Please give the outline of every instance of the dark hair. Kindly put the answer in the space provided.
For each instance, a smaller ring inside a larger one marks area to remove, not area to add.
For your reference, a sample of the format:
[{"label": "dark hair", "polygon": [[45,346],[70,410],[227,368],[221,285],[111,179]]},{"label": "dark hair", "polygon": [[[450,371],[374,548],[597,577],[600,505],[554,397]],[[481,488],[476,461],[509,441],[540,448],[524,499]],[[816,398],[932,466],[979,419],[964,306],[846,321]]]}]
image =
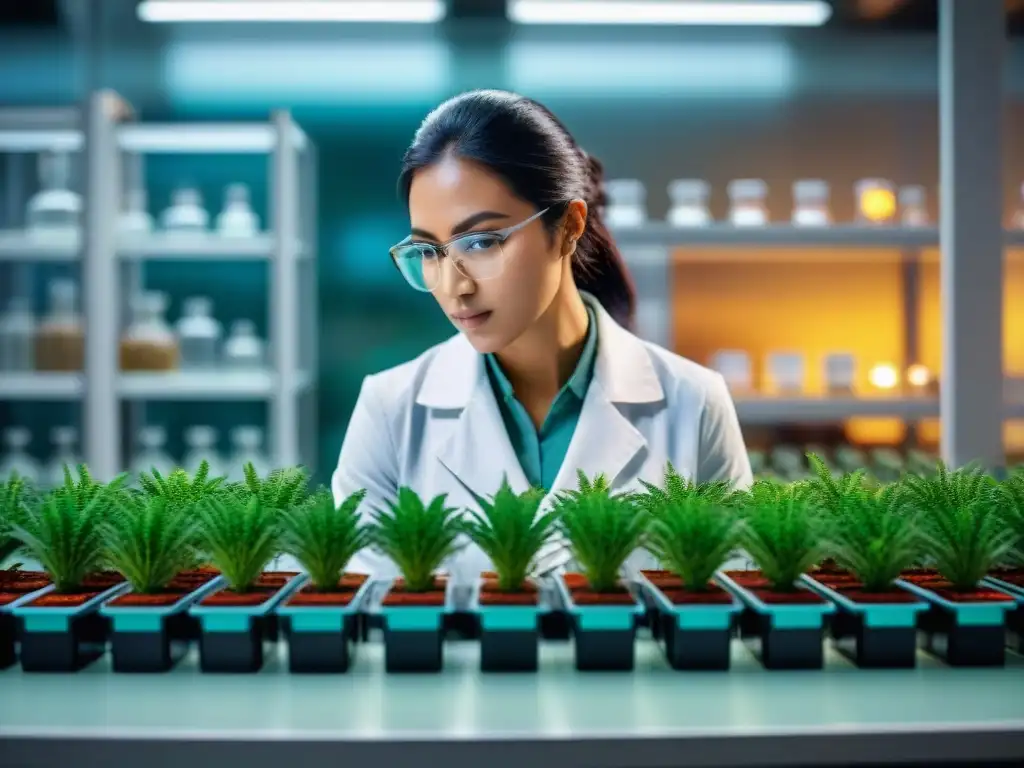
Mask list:
[{"label": "dark hair", "polygon": [[424,119],[404,157],[399,186],[404,201],[408,203],[413,173],[436,162],[447,153],[483,164],[503,179],[517,196],[541,209],[553,207],[543,219],[551,232],[571,199],[583,199],[588,205],[589,213],[585,231],[578,243],[572,270],[578,287],[594,296],[619,323],[631,329],[634,325],[635,295],[632,280],[602,218],[606,200],[602,164],[580,148],[562,122],[545,107],[531,99],[506,91],[478,90],[459,95],[438,106]]}]

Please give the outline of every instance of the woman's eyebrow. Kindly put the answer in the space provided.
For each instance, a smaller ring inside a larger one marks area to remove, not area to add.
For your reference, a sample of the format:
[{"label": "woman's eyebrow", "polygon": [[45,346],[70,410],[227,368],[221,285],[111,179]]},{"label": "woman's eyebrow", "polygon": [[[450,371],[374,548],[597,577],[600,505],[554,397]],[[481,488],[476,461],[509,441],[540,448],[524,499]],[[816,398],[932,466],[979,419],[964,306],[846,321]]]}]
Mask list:
[{"label": "woman's eyebrow", "polygon": [[[508,219],[509,215],[504,213],[492,211],[481,211],[468,217],[453,227],[450,235],[454,237],[466,232],[471,228],[485,221],[501,219]],[[413,227],[410,231],[412,235],[435,241],[440,241],[437,237],[428,231]]]}]

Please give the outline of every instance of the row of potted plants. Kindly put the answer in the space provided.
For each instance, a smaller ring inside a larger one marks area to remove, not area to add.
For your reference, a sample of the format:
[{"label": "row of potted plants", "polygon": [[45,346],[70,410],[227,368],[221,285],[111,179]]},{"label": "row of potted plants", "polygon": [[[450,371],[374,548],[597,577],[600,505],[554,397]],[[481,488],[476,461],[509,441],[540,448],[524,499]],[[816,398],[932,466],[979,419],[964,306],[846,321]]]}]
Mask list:
[{"label": "row of potted plants", "polygon": [[[15,479],[3,486],[0,531],[44,566],[44,573],[0,571],[0,658],[12,661],[16,618],[21,621],[21,662],[24,669],[76,669],[101,650],[107,622],[116,671],[169,669],[183,640],[198,636],[202,669],[248,671],[261,667],[264,643],[285,619],[292,671],[346,670],[362,612],[377,613],[384,630],[388,671],[441,670],[445,616],[455,610],[452,586],[441,571],[446,560],[470,539],[490,557],[495,572],[481,575],[472,593],[472,611],[480,618],[481,664],[485,670],[536,670],[539,621],[556,599],[571,617],[578,669],[631,669],[638,615],[646,614],[676,668],[728,669],[733,626],[769,668],[820,667],[826,628],[839,649],[864,666],[912,666],[920,627],[923,645],[953,664],[1002,663],[1006,627],[1019,648],[1024,610],[1024,474],[999,482],[971,468],[878,485],[861,472],[834,478],[813,455],[817,478],[792,484],[758,480],[751,489],[735,493],[723,483],[693,484],[668,467],[664,483],[639,493],[614,493],[603,477],[579,476],[579,485],[545,510],[539,489],[517,494],[506,484],[465,514],[440,497],[427,501],[405,488],[388,508],[361,515],[362,492],[337,505],[327,489],[309,493],[302,470],[283,470],[261,479],[248,466],[245,483],[227,484],[207,472],[143,476],[141,489],[93,482],[85,468],[42,498]],[[369,604],[367,577],[344,572],[354,553],[369,545],[388,555],[401,572],[378,605]],[[556,576],[554,597],[532,575],[538,553],[559,536],[569,548],[577,571]],[[663,568],[640,573],[637,591],[623,574],[623,563],[637,548],[650,550]],[[757,566],[752,571],[721,570],[737,550],[745,551]],[[281,552],[295,557],[304,573],[268,570]]]}]

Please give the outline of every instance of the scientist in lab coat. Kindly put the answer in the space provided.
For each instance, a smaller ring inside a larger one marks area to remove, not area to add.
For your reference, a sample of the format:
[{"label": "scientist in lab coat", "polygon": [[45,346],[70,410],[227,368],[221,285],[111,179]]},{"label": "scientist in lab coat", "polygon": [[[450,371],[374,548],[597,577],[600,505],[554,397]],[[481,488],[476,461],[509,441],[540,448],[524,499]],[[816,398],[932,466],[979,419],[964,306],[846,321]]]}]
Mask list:
[{"label": "scientist in lab coat", "polygon": [[[390,259],[412,290],[430,293],[459,332],[415,359],[364,379],[331,481],[336,501],[365,488],[364,514],[393,500],[401,486],[408,486],[427,499],[446,493],[450,506],[472,507],[470,490],[487,497],[495,492],[505,476],[517,492],[536,485],[554,493],[576,487],[578,468],[591,476],[603,472],[617,490],[640,489],[639,480],[661,483],[667,462],[698,481],[725,480],[743,488],[751,482],[751,471],[734,406],[721,375],[632,335],[635,297],[624,263],[601,216],[605,200],[600,163],[581,149],[564,125],[547,109],[531,99],[502,91],[473,91],[447,100],[425,118],[405,155],[399,185],[410,212],[411,234],[390,250]],[[471,581],[490,565],[481,551],[470,544],[445,566],[456,582]],[[375,552],[363,551],[348,569],[387,578],[398,574],[391,562]],[[556,570],[571,560],[564,543],[555,541],[538,562],[538,573]],[[633,568],[645,564],[642,552],[630,559]]]}]

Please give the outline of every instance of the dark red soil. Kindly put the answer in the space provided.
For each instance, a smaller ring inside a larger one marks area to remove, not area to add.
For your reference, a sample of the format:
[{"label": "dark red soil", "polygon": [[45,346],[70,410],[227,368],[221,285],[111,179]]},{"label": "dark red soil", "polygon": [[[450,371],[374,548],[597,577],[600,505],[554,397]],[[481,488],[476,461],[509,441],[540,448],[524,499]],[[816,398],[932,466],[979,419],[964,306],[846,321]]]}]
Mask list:
[{"label": "dark red soil", "polygon": [[382,606],[440,606],[445,604],[447,578],[439,577],[434,580],[434,589],[423,592],[409,592],[405,590],[404,580],[400,578],[395,581],[382,602]]},{"label": "dark red soil", "polygon": [[82,605],[105,590],[94,590],[87,592],[65,593],[58,593],[52,592],[35,599],[27,604],[32,607],[76,607]]},{"label": "dark red soil", "polygon": [[767,589],[749,589],[755,596],[764,603],[770,605],[788,605],[821,604],[828,603],[825,599],[807,589],[799,589],[792,592],[780,592]]},{"label": "dark red soil", "polygon": [[614,591],[596,592],[584,587],[572,590],[572,599],[575,604],[581,606],[592,605],[596,606],[605,605],[635,605],[635,598],[627,589],[620,587]]},{"label": "dark red soil", "polygon": [[184,591],[176,590],[166,590],[152,593],[129,593],[116,598],[108,603],[113,607],[161,607],[173,605],[187,595],[191,590]]},{"label": "dark red soil", "polygon": [[573,591],[577,589],[585,589],[588,585],[588,581],[584,575],[576,573],[568,573],[562,575],[563,582],[570,591]]},{"label": "dark red soil", "polygon": [[921,602],[921,598],[905,590],[897,588],[887,592],[875,593],[864,592],[859,586],[832,586],[832,588],[846,598],[856,603],[865,604],[896,604]]},{"label": "dark red soil", "polygon": [[1024,587],[1024,568],[1013,568],[1011,569],[999,569],[990,573],[990,576],[1020,587]]},{"label": "dark red soil", "polygon": [[937,579],[941,579],[941,577],[936,569],[924,568],[915,568],[906,570],[900,573],[900,578],[911,583],[918,584],[924,581],[929,581]]},{"label": "dark red soil", "polygon": [[485,578],[481,586],[480,605],[526,605],[531,606],[537,604],[538,598],[537,588],[533,583],[525,582],[521,590],[512,592],[501,591],[498,587],[498,582],[496,578]]},{"label": "dark red soil", "polygon": [[664,588],[659,586],[660,590],[673,605],[712,605],[729,604],[733,601],[731,594],[725,590],[715,585],[709,585],[709,590],[700,592],[678,588]]},{"label": "dark red soil", "polygon": [[366,574],[343,574],[334,589],[327,591],[319,591],[312,585],[306,585],[296,594],[287,600],[287,605],[304,606],[347,606],[368,578]]},{"label": "dark red soil", "polygon": [[51,582],[47,574],[41,571],[22,571],[0,570],[0,593],[10,593],[20,596],[48,586]]},{"label": "dark red soil", "polygon": [[736,570],[732,571],[726,571],[725,575],[740,586],[749,589],[765,589],[771,586],[769,581],[763,577],[759,570]]},{"label": "dark red soil", "polygon": [[200,604],[204,606],[222,606],[226,607],[253,606],[261,605],[272,597],[280,590],[281,586],[255,585],[245,592],[240,593],[229,589],[219,590],[203,599]]},{"label": "dark red soil", "polygon": [[667,570],[642,570],[641,572],[653,586],[663,591],[667,589],[681,589],[683,581],[680,577]]},{"label": "dark red soil", "polygon": [[81,586],[90,589],[96,589],[102,591],[123,583],[125,579],[120,573],[114,572],[99,572],[85,577]]},{"label": "dark red soil", "polygon": [[1005,593],[992,589],[982,587],[967,591],[954,590],[948,582],[935,581],[920,585],[950,602],[959,603],[1012,602],[1013,598]]}]

